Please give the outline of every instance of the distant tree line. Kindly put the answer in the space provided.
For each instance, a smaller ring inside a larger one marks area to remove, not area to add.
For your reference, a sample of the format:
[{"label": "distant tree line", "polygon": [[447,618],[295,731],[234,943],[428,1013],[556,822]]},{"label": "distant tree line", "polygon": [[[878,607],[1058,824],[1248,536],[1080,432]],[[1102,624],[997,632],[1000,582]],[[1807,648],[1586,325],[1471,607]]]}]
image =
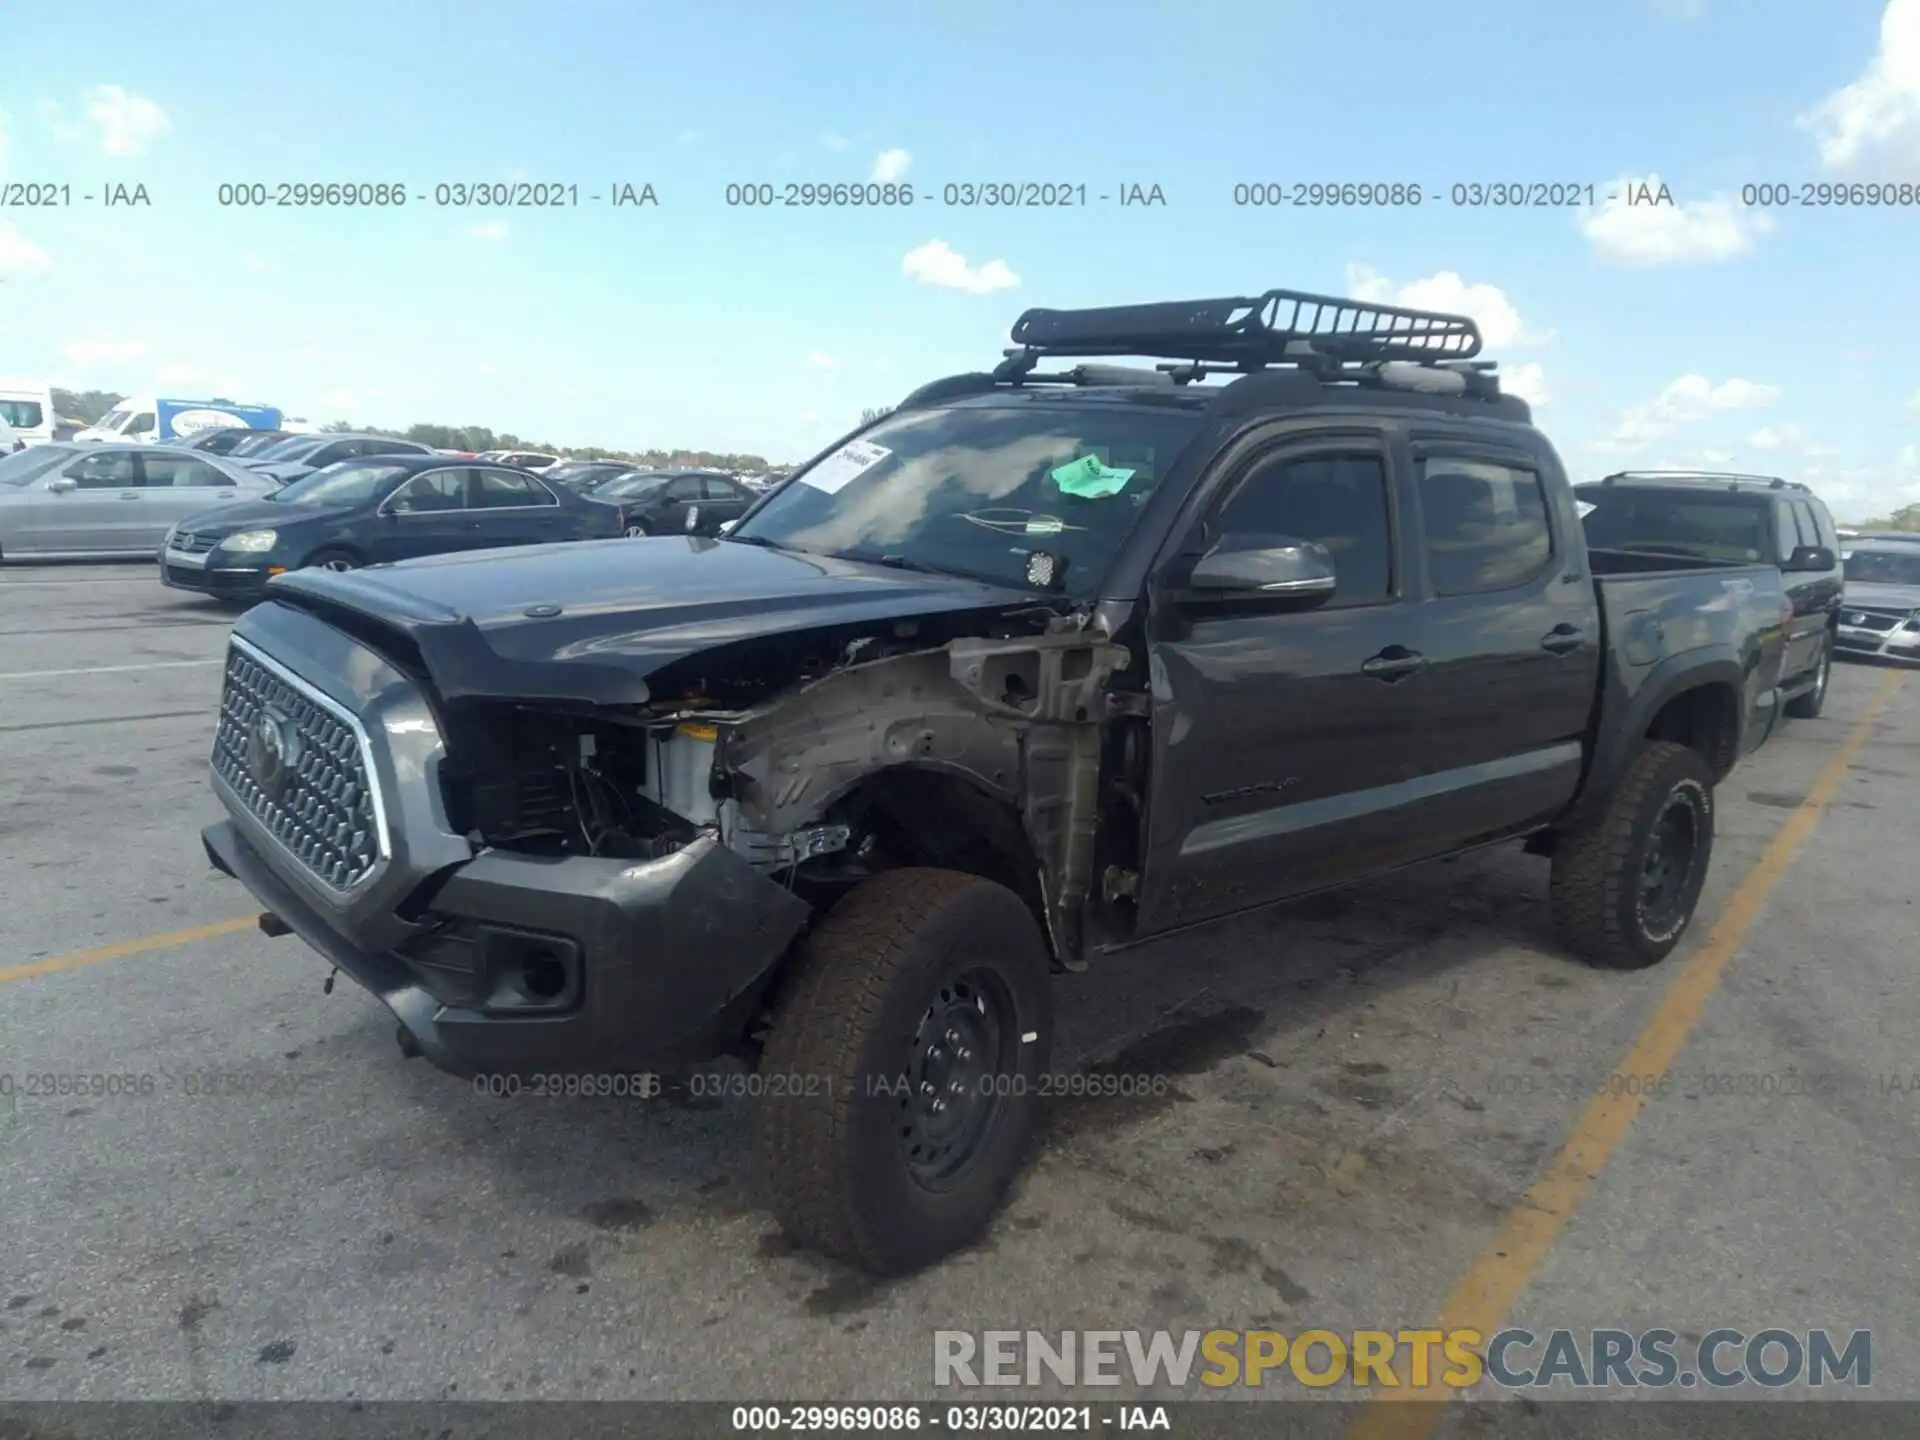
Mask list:
[{"label": "distant tree line", "polygon": [[1862,522],[1856,528],[1869,529],[1920,532],[1920,503],[1903,506],[1887,518],[1873,519]]},{"label": "distant tree line", "polygon": [[[319,427],[327,432],[353,432],[389,435],[438,448],[475,452],[506,449],[568,455],[581,459],[612,459],[655,468],[681,467],[753,472],[773,469],[764,457],[753,454],[733,454],[687,449],[618,450],[592,446],[561,445],[526,439],[510,433],[497,433],[486,427],[420,423],[399,430],[357,425],[342,421]],[[93,390],[78,392],[55,388],[52,396],[60,418],[94,424],[125,397],[113,392]]]}]

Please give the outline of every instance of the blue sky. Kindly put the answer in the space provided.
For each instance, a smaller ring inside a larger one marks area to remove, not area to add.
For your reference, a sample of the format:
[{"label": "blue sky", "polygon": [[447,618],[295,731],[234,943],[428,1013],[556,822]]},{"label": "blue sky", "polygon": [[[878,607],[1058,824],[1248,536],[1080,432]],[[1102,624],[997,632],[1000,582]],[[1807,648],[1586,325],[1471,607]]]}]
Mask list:
[{"label": "blue sky", "polygon": [[[43,375],[64,386],[258,399],[319,421],[476,423],[578,445],[703,447],[798,459],[926,378],[991,362],[1020,309],[1299,287],[1469,309],[1579,476],[1633,464],[1732,465],[1806,477],[1848,518],[1920,498],[1920,209],[1747,207],[1744,184],[1920,179],[1920,1],[1563,0],[1557,4],[1190,0],[1177,4],[978,0],[965,6],[567,3],[334,3],[319,17],[216,0],[186,7],[102,1],[78,14],[29,6],[8,20],[0,180],[145,184],[151,209],[0,209],[0,373]],[[879,168],[916,186],[912,208],[836,212],[729,208],[729,182],[868,181]],[[222,182],[398,181],[426,201],[384,211],[223,209]],[[1236,183],[1420,183],[1420,208],[1270,209],[1235,206]],[[1444,202],[1451,184],[1501,180],[1595,186],[1593,209],[1476,211]],[[578,208],[461,210],[432,204],[436,184],[515,179],[578,185]],[[1084,183],[1092,203],[1054,211],[944,207],[943,186],[980,181]],[[1626,176],[1666,183],[1678,205],[1618,210],[1604,202]],[[657,208],[617,210],[586,199],[620,181],[654,186]],[[1161,187],[1164,208],[1098,202],[1125,184]],[[207,60],[175,58],[213,36]]]}]

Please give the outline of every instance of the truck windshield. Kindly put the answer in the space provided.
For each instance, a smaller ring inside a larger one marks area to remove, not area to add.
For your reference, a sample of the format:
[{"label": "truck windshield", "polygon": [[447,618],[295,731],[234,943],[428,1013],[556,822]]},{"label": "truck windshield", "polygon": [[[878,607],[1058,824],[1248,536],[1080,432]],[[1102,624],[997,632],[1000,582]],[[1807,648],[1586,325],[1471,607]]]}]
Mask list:
[{"label": "truck windshield", "polygon": [[1845,559],[1845,577],[1847,581],[1871,584],[1887,584],[1920,587],[1920,546],[1912,553],[1854,550]]},{"label": "truck windshield", "polygon": [[730,537],[806,552],[956,574],[1019,588],[1056,589],[1080,599],[1091,597],[1152,492],[1201,427],[1201,417],[1188,413],[1072,405],[1022,404],[1016,407],[934,409],[893,415],[797,475]]},{"label": "truck windshield", "polygon": [[1638,490],[1617,486],[1596,485],[1577,487],[1586,541],[1591,548],[1758,563],[1773,558],[1766,505],[1733,496],[1717,500],[1669,490]]}]

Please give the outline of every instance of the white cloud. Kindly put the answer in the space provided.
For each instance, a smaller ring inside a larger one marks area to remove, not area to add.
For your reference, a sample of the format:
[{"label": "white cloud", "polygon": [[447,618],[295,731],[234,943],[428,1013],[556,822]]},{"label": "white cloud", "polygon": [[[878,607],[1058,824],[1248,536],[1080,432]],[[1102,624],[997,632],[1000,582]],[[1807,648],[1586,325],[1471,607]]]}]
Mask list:
[{"label": "white cloud", "polygon": [[11,226],[0,224],[0,279],[15,275],[34,273],[49,268],[52,262],[46,252]]},{"label": "white cloud", "polygon": [[1546,380],[1543,368],[1537,361],[1501,367],[1499,374],[1500,387],[1503,392],[1517,396],[1532,406],[1545,405],[1551,398],[1551,390]]},{"label": "white cloud", "polygon": [[63,348],[64,358],[77,365],[85,365],[103,363],[126,363],[144,357],[151,348],[147,342],[128,339],[72,342]]},{"label": "white cloud", "polygon": [[1734,459],[1732,452],[1711,449],[1700,452],[1705,465],[1723,467],[1732,463]]},{"label": "white cloud", "polygon": [[1659,194],[1662,182],[1658,174],[1624,177],[1605,187],[1610,197],[1578,219],[1579,227],[1601,258],[1617,265],[1636,267],[1719,262],[1750,252],[1759,236],[1773,229],[1773,221],[1763,214],[1742,209],[1731,195],[1721,194],[1697,201],[1666,204],[1629,202],[1632,198]]},{"label": "white cloud", "polygon": [[1920,0],[1889,0],[1882,15],[1878,51],[1860,77],[1829,96],[1800,118],[1800,125],[1814,135],[1823,164],[1836,171],[1855,172],[1882,165],[1905,179],[1905,169],[1920,162]]},{"label": "white cloud", "polygon": [[895,148],[880,152],[874,162],[871,179],[878,183],[895,183],[906,175],[911,162],[910,152],[904,149]]},{"label": "white cloud", "polygon": [[495,221],[471,227],[465,232],[472,238],[488,241],[500,241],[507,238],[509,230],[505,222]]},{"label": "white cloud", "polygon": [[1489,350],[1545,344],[1553,335],[1529,331],[1511,300],[1499,287],[1485,283],[1469,283],[1455,271],[1444,271],[1400,285],[1362,265],[1348,265],[1346,274],[1348,294],[1367,303],[1396,305],[1468,316],[1475,321]]},{"label": "white cloud", "polygon": [[1016,288],[1020,282],[1017,274],[1001,259],[989,260],[976,267],[942,240],[933,240],[907,253],[902,262],[902,273],[919,283],[982,295]]},{"label": "white cloud", "polygon": [[832,356],[819,352],[814,352],[807,357],[807,362],[808,367],[816,370],[829,371],[836,369],[838,364]]},{"label": "white cloud", "polygon": [[1698,374],[1686,374],[1671,382],[1653,401],[1624,410],[1610,433],[1597,443],[1602,449],[1614,451],[1635,451],[1685,425],[1700,422],[1716,414],[1763,408],[1779,400],[1781,392],[1775,387],[1736,377],[1717,384]]},{"label": "white cloud", "polygon": [[[1908,413],[1920,418],[1920,391],[1916,391],[1915,395],[1907,402],[1906,409]],[[0,268],[4,268],[4,264],[0,264]]]},{"label": "white cloud", "polygon": [[197,367],[190,364],[178,363],[169,363],[158,366],[155,371],[156,379],[164,384],[186,384],[198,382],[204,378],[204,373]]},{"label": "white cloud", "polygon": [[820,143],[827,149],[835,151],[844,151],[851,147],[851,141],[846,137],[834,132],[828,132],[822,135]]},{"label": "white cloud", "polygon": [[1746,438],[1748,448],[1769,453],[1792,454],[1811,459],[1837,457],[1840,452],[1832,447],[1816,443],[1810,439],[1799,425],[1787,424],[1775,426],[1765,426],[1755,431]]},{"label": "white cloud", "polygon": [[171,122],[159,104],[115,85],[94,86],[82,94],[82,108],[94,138],[104,154],[117,157],[136,157],[144,153],[150,144],[171,130]]}]

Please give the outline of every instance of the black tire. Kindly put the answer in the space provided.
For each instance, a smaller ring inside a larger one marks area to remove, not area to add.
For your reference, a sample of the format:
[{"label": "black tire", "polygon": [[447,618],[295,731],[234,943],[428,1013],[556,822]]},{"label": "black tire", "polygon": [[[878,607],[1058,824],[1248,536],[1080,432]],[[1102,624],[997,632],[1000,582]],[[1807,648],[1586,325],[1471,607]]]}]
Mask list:
[{"label": "black tire", "polygon": [[341,571],[359,568],[361,563],[358,557],[351,552],[340,548],[328,547],[315,552],[307,557],[301,568],[320,568]]},{"label": "black tire", "polygon": [[[1647,968],[1665,958],[1675,947],[1692,918],[1710,865],[1714,831],[1714,776],[1708,761],[1695,751],[1675,743],[1650,740],[1629,766],[1602,812],[1558,837],[1552,867],[1551,900],[1554,919],[1566,945],[1594,965],[1623,970]],[[1687,832],[1679,855],[1669,849],[1664,885],[1650,885],[1657,866],[1656,839],[1675,845],[1678,829]]]},{"label": "black tire", "polygon": [[1816,680],[1813,688],[1797,696],[1785,705],[1784,712],[1788,717],[1796,719],[1815,719],[1821,714],[1829,686],[1834,650],[1834,637],[1829,631],[1823,636],[1815,670]]},{"label": "black tire", "polygon": [[[761,1136],[776,1219],[802,1245],[880,1276],[905,1274],[938,1260],[981,1235],[1004,1202],[1032,1143],[1052,1032],[1051,962],[1035,918],[1017,895],[998,884],[954,871],[919,868],[883,872],[849,891],[808,937],[785,984],[761,1064],[767,1096],[760,1108]],[[980,1050],[955,1042],[956,1071],[934,1067],[926,1020],[937,1015],[946,1038],[964,1029]],[[955,1123],[973,1131],[942,1154],[938,1127]],[[962,1086],[948,1114],[931,1115],[944,1082]]]}]

